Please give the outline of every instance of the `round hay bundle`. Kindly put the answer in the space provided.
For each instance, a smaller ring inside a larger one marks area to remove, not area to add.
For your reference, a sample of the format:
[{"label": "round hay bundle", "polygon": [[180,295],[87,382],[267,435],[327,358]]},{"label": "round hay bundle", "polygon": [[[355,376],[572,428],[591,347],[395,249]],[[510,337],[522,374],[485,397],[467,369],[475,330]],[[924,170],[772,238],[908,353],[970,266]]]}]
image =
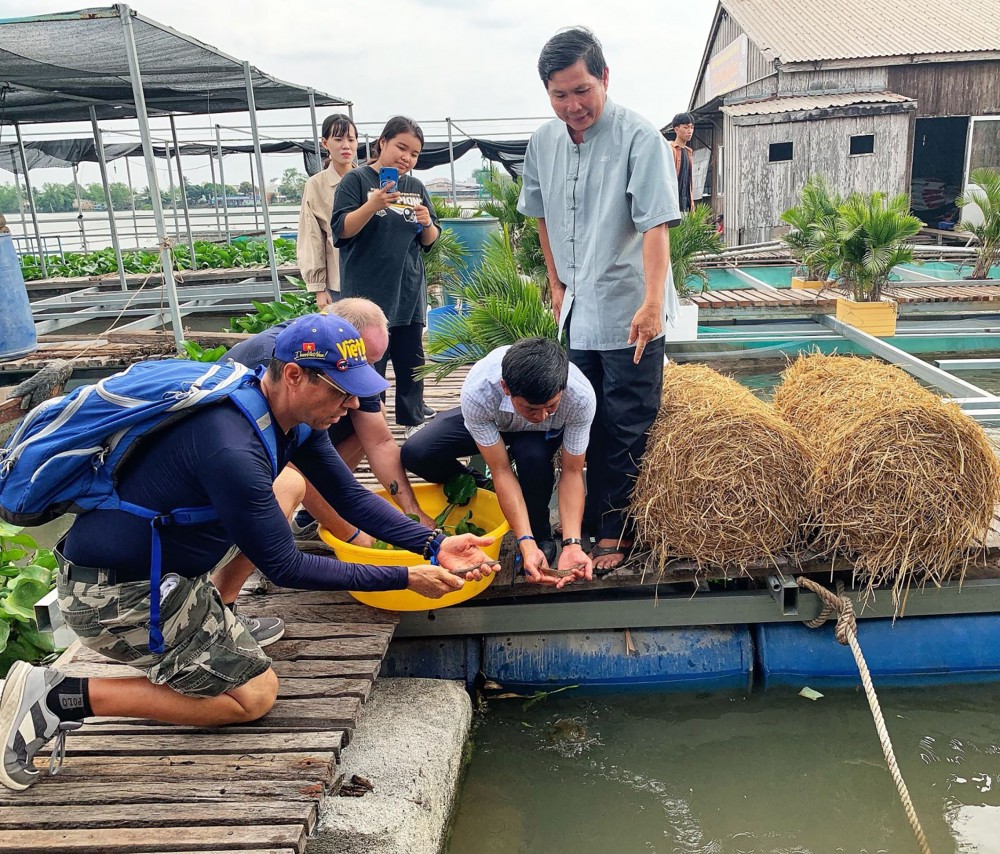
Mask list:
[{"label": "round hay bundle", "polygon": [[815,444],[817,464],[809,486],[809,505],[818,536],[816,546],[823,552],[839,550],[855,557],[855,568],[871,589],[891,584],[897,613],[902,610],[906,591],[913,580],[940,582],[965,569],[974,547],[986,534],[1000,496],[1000,464],[981,427],[953,404],[947,404],[896,368],[856,358],[811,356],[794,363],[774,397],[776,411],[805,432]]},{"label": "round hay bundle", "polygon": [[665,367],[661,406],[650,433],[632,499],[631,512],[636,523],[638,539],[651,549],[661,569],[669,558],[692,558],[701,569],[710,565],[739,571],[754,563],[775,560],[778,554],[796,542],[807,511],[806,485],[812,466],[811,452],[799,432],[773,413],[771,408],[737,383],[704,366],[670,364]]},{"label": "round hay bundle", "polygon": [[801,430],[812,441],[821,445],[844,417],[854,418],[860,410],[879,408],[894,400],[917,398],[927,400],[936,398],[901,369],[878,361],[850,356],[830,356],[816,353],[800,357],[782,373],[782,382],[776,387],[773,397],[774,412]]}]

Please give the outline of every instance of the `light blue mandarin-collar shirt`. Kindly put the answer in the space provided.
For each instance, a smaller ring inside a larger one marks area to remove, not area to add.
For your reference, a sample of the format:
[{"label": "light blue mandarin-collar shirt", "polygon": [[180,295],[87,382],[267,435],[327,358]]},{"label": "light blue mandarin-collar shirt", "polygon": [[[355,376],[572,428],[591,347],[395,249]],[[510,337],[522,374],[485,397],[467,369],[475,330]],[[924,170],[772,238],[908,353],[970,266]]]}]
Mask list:
[{"label": "light blue mandarin-collar shirt", "polygon": [[[653,125],[637,113],[607,100],[598,120],[585,132],[583,144],[575,145],[564,122],[557,118],[538,129],[529,142],[523,168],[523,185],[518,204],[519,211],[528,216],[544,218],[557,273],[566,290],[561,316],[561,326],[569,316],[572,349],[607,350],[627,348],[630,325],[646,294],[642,255],[642,234],[657,225],[679,220],[676,173],[667,142]],[[669,269],[664,286],[664,323],[675,323],[680,308]]]}]

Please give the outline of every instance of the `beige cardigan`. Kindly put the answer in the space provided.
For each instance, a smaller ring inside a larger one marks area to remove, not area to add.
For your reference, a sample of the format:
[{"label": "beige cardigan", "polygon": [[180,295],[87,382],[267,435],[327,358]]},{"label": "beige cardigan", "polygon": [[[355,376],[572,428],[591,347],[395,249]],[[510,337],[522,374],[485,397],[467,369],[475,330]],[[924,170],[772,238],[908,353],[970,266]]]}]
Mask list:
[{"label": "beige cardigan", "polygon": [[317,292],[327,289],[339,294],[340,288],[339,253],[334,246],[331,224],[335,189],[342,178],[332,165],[308,179],[303,190],[296,249],[297,260],[308,291]]}]

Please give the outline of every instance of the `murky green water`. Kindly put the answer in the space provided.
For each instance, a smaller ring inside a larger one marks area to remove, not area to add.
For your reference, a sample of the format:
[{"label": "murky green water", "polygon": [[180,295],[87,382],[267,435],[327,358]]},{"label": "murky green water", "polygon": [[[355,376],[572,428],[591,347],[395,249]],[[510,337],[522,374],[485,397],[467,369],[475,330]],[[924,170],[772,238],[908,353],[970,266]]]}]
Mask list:
[{"label": "murky green water", "polygon": [[[519,700],[492,701],[475,726],[473,754],[461,794],[448,854],[527,854],[661,852],[665,854],[907,854],[918,850],[885,764],[864,694],[839,690],[813,702],[784,689],[754,696],[674,695],[554,696],[526,711]],[[933,852],[1000,853],[1000,686],[955,686],[920,690],[885,690],[878,692],[902,772]]]}]

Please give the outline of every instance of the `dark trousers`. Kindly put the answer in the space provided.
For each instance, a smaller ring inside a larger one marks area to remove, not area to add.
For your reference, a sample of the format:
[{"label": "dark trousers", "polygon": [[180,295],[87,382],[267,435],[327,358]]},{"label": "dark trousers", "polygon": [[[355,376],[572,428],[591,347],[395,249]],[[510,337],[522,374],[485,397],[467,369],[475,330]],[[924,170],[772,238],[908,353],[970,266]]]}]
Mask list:
[{"label": "dark trousers", "polygon": [[[478,447],[465,426],[460,407],[440,413],[418,432],[411,436],[401,448],[401,460],[405,469],[432,483],[445,483],[456,475],[471,470],[456,459],[478,453]],[[539,431],[500,433],[516,468],[533,535],[539,540],[550,538],[549,504],[554,486],[553,456],[561,446],[563,430],[546,432]]]},{"label": "dark trousers", "polygon": [[423,381],[415,379],[413,373],[415,369],[424,365],[425,361],[422,339],[424,324],[415,323],[404,326],[394,326],[389,328],[389,345],[384,357],[373,365],[380,375],[385,376],[388,363],[391,358],[395,375],[395,423],[401,426],[417,426],[425,421],[424,410]]},{"label": "dark trousers", "polygon": [[587,496],[584,517],[585,529],[597,532],[598,537],[616,540],[624,534],[626,542],[632,535],[632,527],[626,516],[640,461],[645,450],[648,431],[657,414],[662,388],[664,340],[660,338],[648,344],[638,365],[633,364],[634,347],[609,351],[575,350],[570,342],[569,358],[589,380],[595,391],[597,404],[587,452]]}]

